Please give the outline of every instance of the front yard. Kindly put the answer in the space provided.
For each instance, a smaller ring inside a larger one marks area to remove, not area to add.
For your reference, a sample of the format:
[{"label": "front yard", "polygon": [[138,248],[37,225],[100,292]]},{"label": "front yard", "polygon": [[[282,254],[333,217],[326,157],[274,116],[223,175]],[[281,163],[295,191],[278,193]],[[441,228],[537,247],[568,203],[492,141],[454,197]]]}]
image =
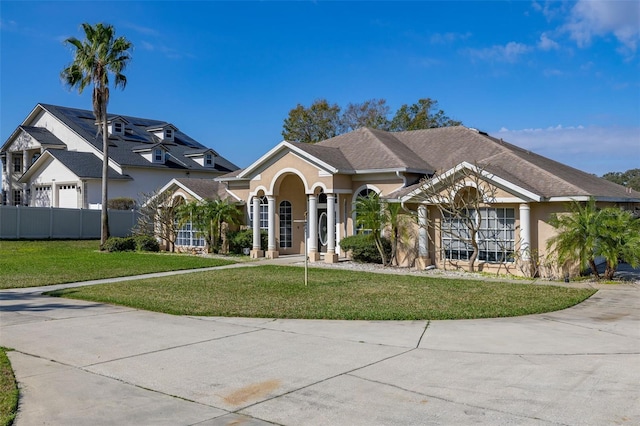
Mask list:
[{"label": "front yard", "polygon": [[[382,320],[412,320],[505,317],[553,311],[576,305],[593,294],[594,290],[530,284],[525,282],[521,284],[412,275],[396,275],[311,267],[309,274],[309,286],[304,286],[304,269],[300,267],[263,265],[212,271],[206,271],[177,276],[123,282],[56,291],[51,295],[96,301],[179,315]],[[29,287],[183,269],[210,267],[234,263],[233,259],[218,259],[186,255],[131,252],[107,253],[98,251],[98,241],[0,241],[0,288]]]},{"label": "front yard", "polygon": [[566,308],[581,302],[592,295],[596,290],[560,287],[547,285],[505,283],[386,274],[319,268],[310,268],[308,286],[304,286],[304,269],[300,267],[266,265],[204,272],[173,277],[149,279],[55,291],[51,295],[95,301],[178,315],[365,320],[422,320],[505,317],[547,312]]},{"label": "front yard", "polygon": [[94,240],[76,241],[4,241],[0,242],[0,289],[40,286],[72,282],[134,275],[157,272],[219,266],[234,262],[225,260],[184,255],[142,252],[105,253],[99,251],[99,242]]}]

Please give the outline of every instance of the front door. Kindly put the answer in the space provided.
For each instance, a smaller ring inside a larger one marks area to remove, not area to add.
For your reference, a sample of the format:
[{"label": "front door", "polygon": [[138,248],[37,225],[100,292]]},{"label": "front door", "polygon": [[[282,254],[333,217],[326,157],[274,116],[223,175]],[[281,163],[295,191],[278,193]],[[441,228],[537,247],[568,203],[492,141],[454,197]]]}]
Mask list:
[{"label": "front door", "polygon": [[326,208],[322,210],[318,210],[318,245],[319,251],[323,253],[327,251],[328,233],[327,234],[328,228],[328,220]]}]

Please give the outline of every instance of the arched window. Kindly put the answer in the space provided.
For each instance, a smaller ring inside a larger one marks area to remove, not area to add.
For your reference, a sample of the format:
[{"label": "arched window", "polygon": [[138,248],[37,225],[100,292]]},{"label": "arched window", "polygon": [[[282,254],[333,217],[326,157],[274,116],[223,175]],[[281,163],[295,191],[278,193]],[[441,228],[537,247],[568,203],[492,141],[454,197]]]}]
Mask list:
[{"label": "arched window", "polygon": [[366,234],[370,234],[372,230],[364,228],[363,224],[358,224],[357,216],[356,201],[359,198],[369,198],[378,194],[375,190],[369,188],[365,188],[359,192],[354,200],[354,214],[353,218],[355,226],[355,233],[358,234],[362,233]]},{"label": "arched window", "polygon": [[280,240],[280,248],[292,248],[292,204],[288,201],[281,201],[279,208],[279,218]]}]

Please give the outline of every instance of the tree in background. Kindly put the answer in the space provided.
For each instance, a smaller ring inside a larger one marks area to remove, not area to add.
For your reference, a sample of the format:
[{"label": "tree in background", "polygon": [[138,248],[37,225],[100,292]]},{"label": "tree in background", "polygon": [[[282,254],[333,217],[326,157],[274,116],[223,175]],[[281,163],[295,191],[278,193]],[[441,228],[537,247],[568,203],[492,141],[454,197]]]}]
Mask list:
[{"label": "tree in background", "polygon": [[412,105],[403,105],[399,108],[394,117],[391,121],[390,126],[390,131],[399,131],[416,130],[443,127],[456,126],[463,124],[459,121],[453,120],[444,114],[444,110],[438,109],[438,102],[429,98],[418,99],[418,102]]},{"label": "tree in background", "polygon": [[342,115],[341,120],[341,133],[345,133],[365,127],[384,130],[389,130],[390,123],[388,119],[389,111],[389,107],[384,99],[371,99],[359,104],[349,103]]},{"label": "tree in background", "polygon": [[363,127],[385,130],[398,131],[424,129],[438,127],[461,125],[461,122],[450,119],[443,111],[437,109],[438,102],[429,98],[425,98],[412,105],[403,105],[396,113],[392,120],[388,120],[389,110],[385,99],[371,99],[359,104],[349,104],[342,114],[339,106],[335,104],[331,105],[324,99],[316,100],[308,109],[300,104],[290,111],[288,116],[284,121],[282,134],[285,140],[296,142],[315,143]]},{"label": "tree in background", "polygon": [[317,99],[308,109],[299,104],[289,112],[289,116],[284,121],[283,130],[282,134],[285,140],[289,141],[307,143],[314,143],[331,138],[339,134],[340,124],[340,107],[336,104],[331,105],[324,99]]},{"label": "tree in background", "polygon": [[635,190],[640,192],[640,168],[636,168],[634,169],[630,169],[625,172],[610,172],[603,175],[602,178],[618,184]]},{"label": "tree in background", "polygon": [[94,116],[103,140],[103,152],[101,218],[101,249],[109,236],[109,230],[107,209],[108,197],[108,162],[109,156],[108,152],[107,107],[109,100],[109,76],[112,75],[115,87],[125,88],[127,81],[126,77],[122,74],[131,58],[129,51],[132,47],[132,43],[123,37],[115,38],[115,31],[112,26],[99,23],[94,26],[83,22],[82,27],[85,33],[86,38],[83,42],[73,37],[68,38],[63,42],[74,49],[74,58],[72,63],[62,70],[61,77],[67,86],[77,89],[80,94],[88,86],[93,86],[92,101]]}]

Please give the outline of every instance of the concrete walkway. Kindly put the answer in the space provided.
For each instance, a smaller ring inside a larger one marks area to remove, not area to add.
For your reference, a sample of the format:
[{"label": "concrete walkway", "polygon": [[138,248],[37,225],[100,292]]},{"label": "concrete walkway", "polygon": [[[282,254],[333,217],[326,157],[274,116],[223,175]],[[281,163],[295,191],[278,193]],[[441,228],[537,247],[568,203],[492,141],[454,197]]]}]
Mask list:
[{"label": "concrete walkway", "polygon": [[43,425],[338,425],[481,424],[563,425],[640,424],[640,287],[632,285],[609,286],[578,306],[554,313],[513,318],[452,321],[408,321],[396,322],[285,320],[173,316],[108,305],[42,296],[43,288],[0,291],[0,345],[16,349],[9,354],[22,393],[16,426]]}]

